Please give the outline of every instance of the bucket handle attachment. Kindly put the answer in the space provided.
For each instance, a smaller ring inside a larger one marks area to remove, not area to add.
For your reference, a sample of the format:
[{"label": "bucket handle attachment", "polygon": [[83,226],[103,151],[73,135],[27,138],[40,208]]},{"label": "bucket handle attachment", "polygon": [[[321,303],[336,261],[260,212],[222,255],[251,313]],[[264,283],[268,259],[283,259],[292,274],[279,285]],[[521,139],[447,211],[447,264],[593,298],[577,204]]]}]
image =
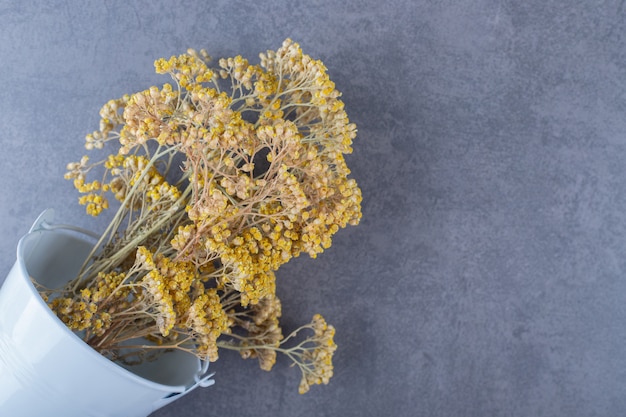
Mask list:
[{"label": "bucket handle attachment", "polygon": [[202,361],[202,366],[199,372],[194,376],[195,383],[181,392],[171,394],[153,403],[153,411],[163,407],[189,393],[198,387],[206,388],[215,384],[215,380],[211,379],[215,374],[215,373],[204,375],[207,371],[209,366],[209,361]]}]

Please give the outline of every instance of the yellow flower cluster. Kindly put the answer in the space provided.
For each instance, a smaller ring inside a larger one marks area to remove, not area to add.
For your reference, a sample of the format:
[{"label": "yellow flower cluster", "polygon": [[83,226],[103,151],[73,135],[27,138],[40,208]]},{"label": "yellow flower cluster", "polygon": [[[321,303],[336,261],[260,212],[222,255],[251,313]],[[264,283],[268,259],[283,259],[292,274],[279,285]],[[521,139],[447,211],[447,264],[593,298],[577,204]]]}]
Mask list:
[{"label": "yellow flower cluster", "polygon": [[214,73],[204,64],[204,60],[209,60],[210,58],[204,50],[200,51],[199,55],[195,50],[189,49],[188,54],[184,54],[178,57],[172,56],[168,61],[163,58],[159,59],[155,62],[156,73],[163,74],[169,73],[174,75],[174,79],[179,86],[188,90],[193,90],[204,82],[214,81]]},{"label": "yellow flower cluster", "polygon": [[173,134],[176,128],[176,122],[174,116],[179,99],[179,93],[173,90],[171,84],[166,84],[160,89],[154,86],[147,90],[132,95],[125,105],[124,116],[124,125],[119,134],[119,141],[121,145],[118,153],[127,154],[134,148],[145,144],[150,140],[155,140],[160,144],[174,145],[176,136]]},{"label": "yellow flower cluster", "polygon": [[[113,272],[107,274],[101,271],[89,286],[80,290],[76,296],[58,297],[49,302],[49,306],[70,329],[78,331],[86,331],[87,337],[96,336],[102,336],[111,326],[115,313],[124,310],[129,307],[128,298],[131,289],[124,283],[126,274]],[[45,293],[47,290],[39,290]]]},{"label": "yellow flower cluster", "polygon": [[[325,319],[317,313],[310,323],[297,329],[284,339],[279,325],[280,309],[280,303],[276,297],[269,297],[264,299],[249,312],[235,314],[235,324],[248,333],[246,337],[237,336],[241,340],[237,346],[229,342],[218,343],[220,347],[238,350],[243,358],[257,358],[262,369],[270,371],[276,360],[277,353],[282,353],[291,359],[294,365],[298,366],[302,375],[299,387],[300,394],[307,393],[312,385],[328,384],[333,374],[333,357],[337,347],[334,341],[335,329],[332,325],[328,325]],[[313,335],[288,348],[290,341],[299,335],[303,331],[312,331]]]},{"label": "yellow flower cluster", "polygon": [[[250,137],[252,153],[245,141],[241,146],[216,153],[213,157],[194,166],[194,176],[201,179],[206,171],[212,175],[202,193],[195,193],[188,208],[189,218],[194,221],[193,228],[187,225],[181,228],[172,245],[183,254],[201,254],[200,261],[213,257],[205,254],[211,253],[220,258],[227,271],[225,280],[244,293],[243,302],[255,302],[274,290],[249,283],[260,279],[271,284],[272,280],[267,280],[267,274],[304,251],[313,257],[331,245],[331,237],[341,227],[359,222],[361,195],[355,181],[347,179],[344,158],[330,161],[316,146],[303,141],[294,122],[276,119],[257,126]],[[267,164],[266,170],[255,176],[256,165]]]},{"label": "yellow flower cluster", "polygon": [[97,306],[92,303],[87,303],[82,300],[77,300],[70,298],[64,297],[55,299],[49,304],[50,308],[57,312],[60,319],[71,329],[80,331],[92,326],[92,321],[94,313],[97,311]]},{"label": "yellow flower cluster", "polygon": [[214,361],[218,358],[216,341],[219,336],[230,328],[230,320],[222,308],[219,296],[215,289],[205,289],[203,285],[195,280],[196,276],[195,266],[188,262],[172,260],[159,254],[155,257],[146,247],[139,247],[137,254],[138,263],[142,269],[149,271],[140,282],[146,292],[144,296],[148,312],[156,315],[160,336],[167,337],[175,326],[180,334],[191,334],[194,340],[196,352],[201,358]]},{"label": "yellow flower cluster", "polygon": [[203,359],[215,362],[218,358],[218,350],[217,339],[224,333],[229,333],[232,323],[232,318],[227,315],[224,311],[221,304],[219,295],[215,289],[208,289],[198,296],[190,307],[187,316],[186,326],[190,329],[194,338],[195,348],[199,356]]},{"label": "yellow flower cluster", "polygon": [[282,331],[279,323],[279,319],[281,315],[281,304],[279,300],[276,296],[272,295],[262,299],[255,305],[245,313],[236,316],[235,320],[235,324],[247,332],[247,336],[240,341],[240,354],[244,359],[251,358],[258,358],[261,369],[268,371],[271,370],[276,361],[277,351],[283,338]]},{"label": "yellow flower cluster", "polygon": [[292,349],[282,345],[296,334],[283,339],[279,321],[281,309],[276,293],[276,270],[302,252],[314,257],[332,245],[332,236],[341,228],[358,224],[361,217],[361,193],[344,160],[356,135],[356,126],[348,120],[342,100],[323,63],[303,53],[299,45],[288,38],[278,50],[261,53],[258,66],[240,56],[219,59],[213,67],[206,51],[189,50],[185,54],[155,61],[156,73],[171,75],[172,82],[107,102],[101,109],[99,129],[85,137],[87,150],[117,147],[109,156],[92,164],[87,156],[67,166],[66,178],[73,180],[88,214],[97,216],[114,203],[119,207],[97,246],[101,248],[65,292],[50,295],[52,309],[74,330],[85,330],[87,343],[112,355],[127,340],[144,336],[163,348],[180,348],[212,361],[218,358],[218,347],[234,348],[245,357],[258,357],[262,369],[272,369],[278,351],[287,354],[303,371],[302,392],[312,384],[326,383],[332,374],[333,330],[319,315],[305,327],[315,334]]},{"label": "yellow flower cluster", "polygon": [[[79,198],[79,204],[86,206],[87,213],[93,216],[98,216],[105,209],[109,208],[109,201],[104,193],[110,192],[118,201],[135,210],[162,211],[168,210],[178,202],[181,197],[181,191],[177,186],[170,184],[149,159],[141,155],[119,155],[110,155],[106,160],[93,164],[88,164],[89,158],[85,156],[81,162],[68,164],[68,172],[65,178],[74,179],[74,187],[84,195]],[[99,165],[101,165],[106,169],[103,181],[96,180],[88,183],[85,182],[85,174]]]},{"label": "yellow flower cluster", "polygon": [[328,384],[330,379],[333,375],[333,366],[332,359],[337,347],[334,341],[335,329],[333,326],[327,324],[325,320],[320,314],[314,316],[310,325],[315,334],[311,340],[313,346],[303,350],[302,359],[304,365],[300,367],[303,373],[299,388],[299,393],[304,394],[309,390],[311,385],[318,384]]}]

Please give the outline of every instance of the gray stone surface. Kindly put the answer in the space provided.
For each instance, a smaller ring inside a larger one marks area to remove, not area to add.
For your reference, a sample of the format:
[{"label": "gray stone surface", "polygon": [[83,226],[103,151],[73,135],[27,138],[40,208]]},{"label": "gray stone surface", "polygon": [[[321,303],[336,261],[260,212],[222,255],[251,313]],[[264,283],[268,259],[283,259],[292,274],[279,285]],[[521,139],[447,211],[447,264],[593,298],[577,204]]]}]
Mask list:
[{"label": "gray stone surface", "polygon": [[302,257],[280,270],[278,283],[287,329],[309,320],[318,311],[337,327],[336,375],[329,386],[316,387],[306,396],[297,395],[298,371],[281,360],[270,374],[226,352],[214,366],[217,383],[153,414],[157,417],[214,416],[615,416],[626,415],[626,286],[624,253],[626,249],[626,18],[622,1],[574,2],[547,0],[484,0],[455,2],[418,0],[272,1],[89,1],[0,1],[0,227],[0,276],[5,276],[13,262],[16,242],[41,210],[53,206],[61,221],[96,229],[102,226],[84,215],[71,184],[62,179],[65,164],[82,156],[82,137],[96,127],[99,107],[107,100],[166,80],[152,74],[152,60],[193,48],[207,48],[215,57],[241,54],[255,60],[258,52],[277,47],[286,36],[300,42],[305,52],[324,61],[343,96],[349,115],[360,131],[348,161],[364,195],[362,225],[338,232],[333,247],[315,261]]}]

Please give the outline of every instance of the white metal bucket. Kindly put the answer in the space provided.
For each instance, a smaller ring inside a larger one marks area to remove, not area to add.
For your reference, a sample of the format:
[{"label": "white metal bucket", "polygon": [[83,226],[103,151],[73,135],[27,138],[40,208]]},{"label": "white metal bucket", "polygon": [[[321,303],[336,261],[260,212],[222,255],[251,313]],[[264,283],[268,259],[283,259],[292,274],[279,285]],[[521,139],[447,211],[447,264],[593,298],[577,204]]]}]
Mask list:
[{"label": "white metal bucket", "polygon": [[25,417],[59,416],[70,417],[143,417],[179,398],[199,386],[213,385],[212,375],[206,375],[209,362],[201,362],[193,355],[180,351],[168,352],[155,361],[148,362],[130,371],[110,361],[96,352],[65,326],[47,306],[31,282],[30,277],[49,288],[62,285],[76,274],[95,243],[95,237],[89,232],[69,226],[51,225],[53,212],[49,210],[41,215],[29,232],[18,243],[17,260],[0,289],[0,416]]}]

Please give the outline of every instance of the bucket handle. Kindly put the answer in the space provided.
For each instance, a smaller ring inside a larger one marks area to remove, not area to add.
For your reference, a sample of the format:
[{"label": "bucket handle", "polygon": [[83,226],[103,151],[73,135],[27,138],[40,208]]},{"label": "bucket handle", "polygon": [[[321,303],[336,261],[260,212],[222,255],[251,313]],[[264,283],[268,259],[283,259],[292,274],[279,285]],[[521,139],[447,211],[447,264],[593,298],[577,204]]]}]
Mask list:
[{"label": "bucket handle", "polygon": [[76,226],[63,224],[54,224],[53,221],[55,217],[55,213],[54,209],[48,208],[41,213],[34,222],[30,229],[29,228],[29,233],[45,230],[50,231],[48,230],[64,229],[71,230],[91,237],[97,239],[99,238],[99,235],[86,229],[81,228]]},{"label": "bucket handle", "polygon": [[201,376],[207,372],[209,365],[209,361],[202,361],[202,366],[200,371],[194,376],[195,383],[181,392],[171,394],[153,403],[153,411],[163,407],[178,399],[192,391],[198,387],[208,387],[214,385],[215,380],[211,379],[216,373],[212,373],[207,375]]}]

